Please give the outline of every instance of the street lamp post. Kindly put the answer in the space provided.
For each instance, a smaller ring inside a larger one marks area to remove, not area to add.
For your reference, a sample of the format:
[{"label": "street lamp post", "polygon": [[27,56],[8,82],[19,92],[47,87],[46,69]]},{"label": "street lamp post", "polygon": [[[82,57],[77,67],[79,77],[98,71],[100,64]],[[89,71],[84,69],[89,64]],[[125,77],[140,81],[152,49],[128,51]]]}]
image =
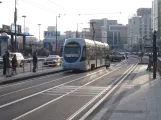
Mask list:
[{"label": "street lamp post", "polygon": [[25,15],[21,16],[24,18],[24,33],[25,31],[25,20],[26,16]]},{"label": "street lamp post", "polygon": [[153,79],[156,79],[156,74],[157,60],[157,52],[156,39],[156,33],[157,35],[156,31],[154,31],[153,36]]},{"label": "street lamp post", "polygon": [[78,38],[78,24],[77,22],[77,27],[76,34],[76,38]]},{"label": "street lamp post", "polygon": [[15,7],[14,18],[15,30],[15,53],[17,48],[17,47],[16,43],[17,45],[17,40],[16,35],[17,37],[17,31],[16,33],[17,29],[17,8],[16,3],[17,5],[17,0],[15,0]]},{"label": "street lamp post", "polygon": [[92,39],[95,41],[94,39],[95,35],[94,23],[95,24],[98,22],[90,22],[90,23],[92,26],[93,30],[93,34]]},{"label": "street lamp post", "polygon": [[38,24],[39,28],[39,42],[40,40],[40,28],[41,24]]},{"label": "street lamp post", "polygon": [[57,15],[56,17],[56,55],[57,53]]},{"label": "street lamp post", "polygon": [[[58,16],[59,18],[61,14],[60,13],[57,17],[56,15],[56,55],[57,53],[57,22]],[[65,13],[64,15],[66,15]]]},{"label": "street lamp post", "polygon": [[[91,26],[92,24],[93,32],[93,37],[92,37],[95,44],[95,49],[97,54],[97,47],[94,39],[95,35],[94,23],[95,24],[98,22],[90,22]],[[96,59],[96,68],[97,66],[97,57],[95,55]]]}]

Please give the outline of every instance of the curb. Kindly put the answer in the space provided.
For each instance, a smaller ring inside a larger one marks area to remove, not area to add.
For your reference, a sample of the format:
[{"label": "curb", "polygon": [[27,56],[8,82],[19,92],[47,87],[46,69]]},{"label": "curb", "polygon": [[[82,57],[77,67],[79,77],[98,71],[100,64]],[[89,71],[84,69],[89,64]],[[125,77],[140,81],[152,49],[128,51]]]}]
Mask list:
[{"label": "curb", "polygon": [[67,70],[55,70],[57,71],[52,71],[44,73],[40,73],[38,74],[26,76],[24,77],[14,78],[10,80],[6,80],[5,82],[5,80],[0,82],[0,85],[5,85],[6,84],[13,83],[26,80],[32,78],[34,78],[46,75],[53,74],[53,73],[57,73],[62,72]]}]

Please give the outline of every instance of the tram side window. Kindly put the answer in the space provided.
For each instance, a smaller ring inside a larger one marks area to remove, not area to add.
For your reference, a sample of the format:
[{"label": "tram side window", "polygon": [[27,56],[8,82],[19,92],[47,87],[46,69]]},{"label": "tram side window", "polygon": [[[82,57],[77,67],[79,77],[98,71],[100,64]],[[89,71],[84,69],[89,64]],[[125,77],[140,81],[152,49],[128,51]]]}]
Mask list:
[{"label": "tram side window", "polygon": [[91,52],[90,57],[91,55],[90,60],[94,60],[95,58],[95,50],[93,46],[90,46],[90,54]]},{"label": "tram side window", "polygon": [[97,51],[97,56],[99,60],[101,57],[101,53],[102,55],[100,46],[98,46]]},{"label": "tram side window", "polygon": [[83,48],[81,60],[79,61],[85,61],[86,59],[86,47],[84,46]]},{"label": "tram side window", "polygon": [[86,46],[86,59],[88,59],[88,60],[92,58],[90,58],[91,56],[91,51],[90,46]]},{"label": "tram side window", "polygon": [[103,45],[102,50],[102,58],[105,58],[105,47]]},{"label": "tram side window", "polygon": [[102,46],[100,46],[100,59],[102,59],[104,53],[103,50]]}]

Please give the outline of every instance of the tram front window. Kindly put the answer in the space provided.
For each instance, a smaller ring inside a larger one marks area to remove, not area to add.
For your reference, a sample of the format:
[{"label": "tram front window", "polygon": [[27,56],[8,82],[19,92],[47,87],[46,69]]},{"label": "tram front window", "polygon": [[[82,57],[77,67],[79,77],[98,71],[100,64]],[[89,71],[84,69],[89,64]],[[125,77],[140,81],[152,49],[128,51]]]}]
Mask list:
[{"label": "tram front window", "polygon": [[64,57],[66,62],[76,62],[79,58],[81,53],[81,49],[78,43],[73,44],[69,43],[65,46],[64,51]]}]

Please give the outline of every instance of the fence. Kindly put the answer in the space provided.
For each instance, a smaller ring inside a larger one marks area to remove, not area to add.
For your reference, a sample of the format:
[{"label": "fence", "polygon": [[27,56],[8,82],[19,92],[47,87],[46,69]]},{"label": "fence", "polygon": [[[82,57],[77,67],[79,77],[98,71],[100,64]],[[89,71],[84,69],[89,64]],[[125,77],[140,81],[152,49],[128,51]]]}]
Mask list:
[{"label": "fence", "polygon": [[[24,72],[22,73],[27,72],[32,72],[33,68],[33,62],[32,58],[28,58],[30,59],[24,59],[22,62],[22,66],[20,67],[19,65],[17,68],[17,73],[19,73]],[[46,61],[51,64],[44,64],[45,60],[45,58],[38,58],[37,68],[37,72],[39,70],[49,69],[53,69],[53,67],[58,67],[56,62],[52,61]],[[61,66],[61,63],[58,65]]]}]

